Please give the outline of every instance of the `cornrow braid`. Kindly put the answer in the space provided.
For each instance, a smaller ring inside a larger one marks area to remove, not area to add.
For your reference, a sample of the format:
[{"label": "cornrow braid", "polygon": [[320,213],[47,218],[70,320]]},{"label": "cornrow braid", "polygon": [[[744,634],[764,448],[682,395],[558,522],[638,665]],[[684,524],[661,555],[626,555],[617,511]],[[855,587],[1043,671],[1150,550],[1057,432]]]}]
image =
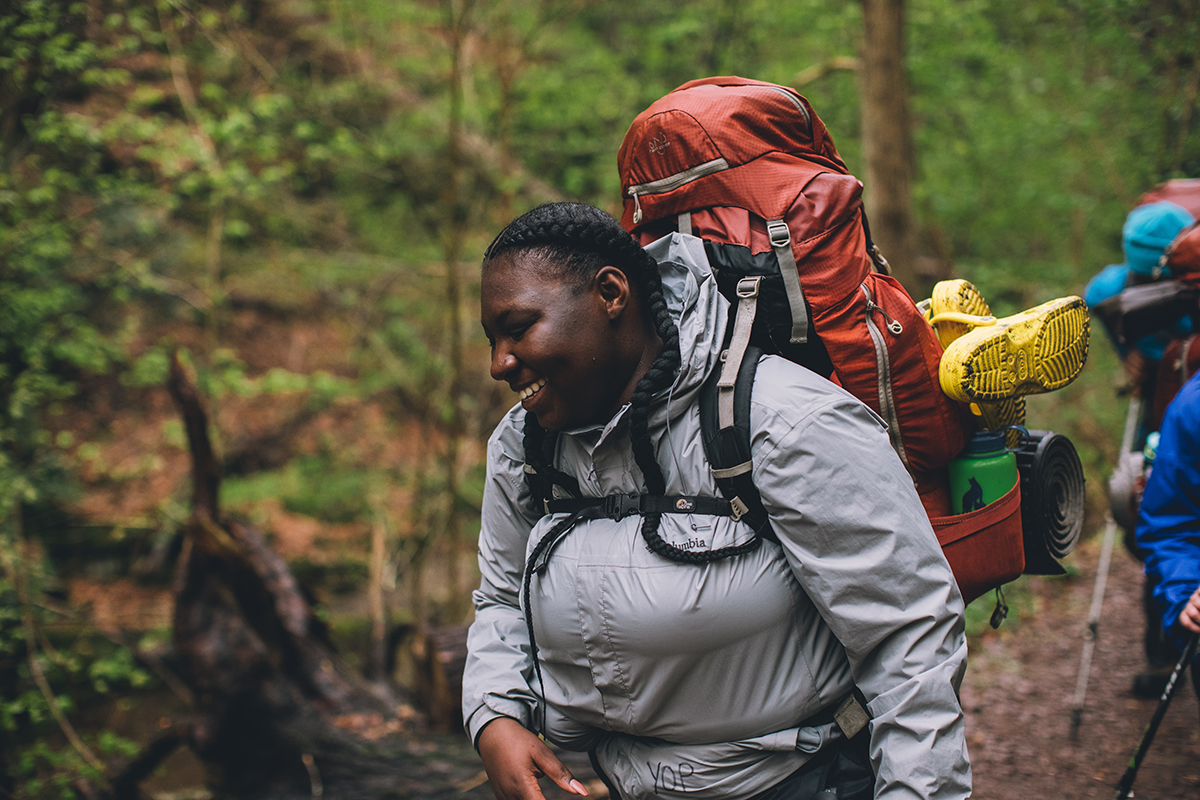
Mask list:
[{"label": "cornrow braid", "polygon": [[[663,342],[662,352],[643,378],[637,384],[631,399],[630,420],[630,436],[635,461],[645,476],[648,494],[665,495],[665,479],[657,462],[648,430],[648,421],[650,402],[654,394],[670,385],[681,364],[678,328],[670,317],[662,291],[661,278],[655,269],[655,280],[652,285],[645,287],[645,294],[659,335]],[[661,519],[661,513],[647,512],[643,518],[641,533],[648,548],[657,555],[676,562],[702,564],[742,554],[757,548],[761,541],[758,535],[744,543],[711,551],[690,551],[679,548],[663,540],[658,530]]]},{"label": "cornrow braid", "polygon": [[[525,417],[525,425],[523,433],[523,443],[526,462],[534,471],[537,477],[547,481],[545,495],[549,497],[549,484],[563,486],[573,497],[579,497],[582,493],[576,478],[560,471],[553,466],[554,453],[553,451],[558,437],[548,437],[546,431],[537,421],[535,415],[527,413]],[[537,512],[542,513],[540,507]]]}]

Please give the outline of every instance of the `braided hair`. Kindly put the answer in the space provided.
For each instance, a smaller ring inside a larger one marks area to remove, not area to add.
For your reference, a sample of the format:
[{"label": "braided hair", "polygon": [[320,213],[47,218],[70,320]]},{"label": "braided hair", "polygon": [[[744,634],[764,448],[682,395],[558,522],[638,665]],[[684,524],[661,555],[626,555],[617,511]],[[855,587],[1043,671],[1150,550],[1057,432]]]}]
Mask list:
[{"label": "braided hair", "polygon": [[[662,340],[662,349],[648,370],[635,386],[630,403],[629,432],[634,459],[644,477],[646,494],[664,496],[667,482],[657,461],[648,428],[651,397],[672,385],[681,367],[678,327],[668,311],[657,263],[611,215],[587,204],[571,202],[544,204],[515,219],[498,235],[485,252],[483,267],[501,255],[529,257],[558,277],[586,284],[602,266],[612,265],[626,275],[641,301],[642,313]],[[526,464],[575,496],[581,494],[577,480],[552,466],[555,437],[549,437],[532,413],[525,413],[524,444]],[[757,536],[747,544],[713,551],[687,551],[665,542],[658,531],[662,513],[645,512],[640,533],[651,551],[672,561],[700,564],[745,552],[758,544]],[[545,544],[556,537],[547,536]]]}]

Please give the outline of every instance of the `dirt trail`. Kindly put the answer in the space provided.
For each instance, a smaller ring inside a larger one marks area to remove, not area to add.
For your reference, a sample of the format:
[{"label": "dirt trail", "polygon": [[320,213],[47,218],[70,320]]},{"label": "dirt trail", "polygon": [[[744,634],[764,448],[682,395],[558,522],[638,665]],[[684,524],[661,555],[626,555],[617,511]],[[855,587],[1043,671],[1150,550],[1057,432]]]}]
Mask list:
[{"label": "dirt trail", "polygon": [[[1083,543],[1071,560],[1081,573],[1074,579],[1034,579],[1034,610],[1030,617],[973,642],[961,700],[966,711],[976,799],[989,800],[1100,798],[1110,800],[1158,701],[1135,697],[1130,690],[1133,676],[1145,666],[1142,652],[1141,567],[1118,542],[1114,550],[1078,739],[1071,739],[1071,710],[1100,549],[1100,536]],[[1177,798],[1200,798],[1200,709],[1189,679],[1178,690],[1140,770],[1134,788],[1137,800],[1173,800]]]}]

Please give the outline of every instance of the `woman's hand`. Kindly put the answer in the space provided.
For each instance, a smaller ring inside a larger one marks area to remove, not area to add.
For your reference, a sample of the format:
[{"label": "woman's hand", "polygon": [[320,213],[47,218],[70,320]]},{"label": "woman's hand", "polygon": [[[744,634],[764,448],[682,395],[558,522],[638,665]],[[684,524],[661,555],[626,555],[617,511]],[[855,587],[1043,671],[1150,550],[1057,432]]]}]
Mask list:
[{"label": "woman's hand", "polygon": [[1197,588],[1179,615],[1179,622],[1185,629],[1194,633],[1200,633],[1200,588]]},{"label": "woman's hand", "polygon": [[478,739],[478,748],[497,800],[545,800],[536,779],[544,775],[548,777],[564,790],[584,797],[589,793],[544,742],[517,721],[509,717],[500,717],[486,725]]}]

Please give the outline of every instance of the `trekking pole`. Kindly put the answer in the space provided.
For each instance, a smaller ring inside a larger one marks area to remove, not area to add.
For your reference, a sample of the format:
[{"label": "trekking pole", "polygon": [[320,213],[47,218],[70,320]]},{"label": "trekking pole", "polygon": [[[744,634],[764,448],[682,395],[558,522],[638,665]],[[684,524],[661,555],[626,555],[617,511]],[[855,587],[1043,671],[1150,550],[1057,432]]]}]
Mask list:
[{"label": "trekking pole", "polygon": [[1160,698],[1159,703],[1125,772],[1117,786],[1117,800],[1125,800],[1131,796],[1131,790],[1138,771],[1177,687],[1178,680],[1195,654],[1200,635],[1192,634],[1180,658],[1171,674]]},{"label": "trekking pole", "polygon": [[[1088,618],[1072,710],[1070,736],[1076,739],[1081,721],[1093,653],[1097,638],[1103,600],[1117,526],[1110,511],[1106,516],[1106,524],[1091,605]],[[1135,396],[1130,399],[1118,462],[1132,447],[1141,409],[1140,398]]]}]

